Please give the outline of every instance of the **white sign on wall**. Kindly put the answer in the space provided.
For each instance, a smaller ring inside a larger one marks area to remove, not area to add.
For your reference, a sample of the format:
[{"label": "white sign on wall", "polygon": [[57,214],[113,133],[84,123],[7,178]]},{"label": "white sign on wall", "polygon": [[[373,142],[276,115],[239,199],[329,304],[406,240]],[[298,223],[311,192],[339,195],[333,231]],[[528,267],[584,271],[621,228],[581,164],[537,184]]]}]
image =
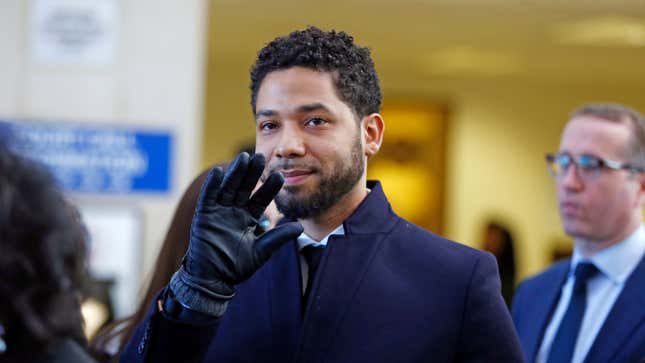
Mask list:
[{"label": "white sign on wall", "polygon": [[142,236],[140,214],[138,210],[128,207],[112,207],[84,205],[80,205],[79,209],[84,223],[90,235],[89,261],[89,269],[92,276],[99,279],[114,281],[111,293],[116,318],[120,318],[133,313],[137,303],[140,280],[140,243]]},{"label": "white sign on wall", "polygon": [[116,0],[33,0],[30,17],[30,42],[32,58],[36,63],[48,65],[100,66],[107,66],[115,63],[117,47],[118,14]]}]

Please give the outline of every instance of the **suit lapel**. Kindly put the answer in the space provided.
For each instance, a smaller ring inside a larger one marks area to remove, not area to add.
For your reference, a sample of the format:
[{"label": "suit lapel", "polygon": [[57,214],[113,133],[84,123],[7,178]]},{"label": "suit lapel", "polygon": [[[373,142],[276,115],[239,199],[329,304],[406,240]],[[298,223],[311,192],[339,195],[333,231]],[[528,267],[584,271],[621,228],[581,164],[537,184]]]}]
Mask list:
[{"label": "suit lapel", "polygon": [[539,298],[533,299],[527,303],[531,304],[531,307],[525,311],[534,312],[529,318],[537,328],[527,340],[528,345],[525,350],[531,354],[528,357],[530,362],[534,361],[542,342],[545,331],[549,323],[560,298],[562,287],[566,281],[569,269],[569,260],[561,262],[556,268],[552,276],[545,279],[543,286],[537,286],[537,290],[539,294],[544,296],[544,299]]},{"label": "suit lapel", "polygon": [[618,351],[633,330],[645,322],[645,257],[643,257],[636,268],[627,280],[623,289],[607,317],[590,350],[585,361],[602,362],[608,362]]}]

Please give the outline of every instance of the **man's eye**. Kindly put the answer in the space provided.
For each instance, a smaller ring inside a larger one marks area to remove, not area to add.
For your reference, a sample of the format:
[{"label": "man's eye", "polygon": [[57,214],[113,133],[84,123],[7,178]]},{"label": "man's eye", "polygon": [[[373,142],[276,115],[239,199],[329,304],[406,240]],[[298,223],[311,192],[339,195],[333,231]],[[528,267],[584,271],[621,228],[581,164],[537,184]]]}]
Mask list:
[{"label": "man's eye", "polygon": [[567,167],[571,164],[571,159],[570,157],[565,155],[560,155],[562,156],[558,156],[556,160],[559,165],[566,168]]},{"label": "man's eye", "polygon": [[262,130],[266,130],[266,131],[275,129],[277,127],[275,123],[269,122],[264,122],[260,124],[260,129]]},{"label": "man's eye", "polygon": [[597,158],[589,156],[581,156],[579,160],[579,164],[582,168],[589,169],[594,169],[599,167],[600,166],[600,162]]},{"label": "man's eye", "polygon": [[320,126],[326,123],[326,122],[324,119],[315,117],[316,118],[311,118],[307,120],[306,125],[309,126]]}]

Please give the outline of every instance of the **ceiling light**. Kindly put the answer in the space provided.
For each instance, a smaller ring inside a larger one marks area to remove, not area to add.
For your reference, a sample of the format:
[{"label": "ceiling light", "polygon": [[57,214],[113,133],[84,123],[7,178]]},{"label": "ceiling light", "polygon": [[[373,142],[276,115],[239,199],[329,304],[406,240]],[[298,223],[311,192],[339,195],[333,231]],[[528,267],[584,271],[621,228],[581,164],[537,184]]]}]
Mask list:
[{"label": "ceiling light", "polygon": [[468,46],[457,46],[438,50],[429,54],[425,58],[425,66],[429,73],[441,75],[456,75],[463,74],[468,76],[472,75],[495,76],[516,73],[521,70],[522,66],[520,57],[513,53],[488,50],[478,49]]},{"label": "ceiling light", "polygon": [[631,18],[619,17],[603,17],[562,24],[554,27],[551,32],[555,40],[564,44],[595,46],[623,46],[640,47],[645,46],[645,21]]}]

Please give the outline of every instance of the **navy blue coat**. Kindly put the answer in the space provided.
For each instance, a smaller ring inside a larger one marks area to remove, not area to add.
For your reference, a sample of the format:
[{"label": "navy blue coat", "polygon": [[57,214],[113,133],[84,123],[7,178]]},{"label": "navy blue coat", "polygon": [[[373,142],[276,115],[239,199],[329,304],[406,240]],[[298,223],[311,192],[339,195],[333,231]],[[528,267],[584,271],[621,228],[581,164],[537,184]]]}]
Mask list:
[{"label": "navy blue coat", "polygon": [[[584,362],[589,363],[633,362],[645,362],[645,256],[625,282],[623,290],[614,304],[593,343]],[[541,344],[544,333],[559,300],[562,287],[566,281],[570,265],[570,259],[557,263],[542,273],[523,282],[519,287],[513,300],[512,314],[521,342],[527,362],[534,362]]]},{"label": "navy blue coat", "polygon": [[522,362],[522,354],[512,321],[500,293],[500,284],[495,260],[492,255],[449,241],[419,228],[395,215],[385,197],[379,183],[370,183],[371,192],[352,215],[344,223],[345,235],[330,237],[318,270],[304,318],[301,317],[301,272],[295,241],[284,246],[248,281],[240,285],[224,316],[217,322],[205,323],[200,326],[182,324],[169,319],[154,306],[127,346],[121,361],[142,362],[147,355],[151,361],[200,361],[199,356],[205,352],[204,362],[506,362]]}]

